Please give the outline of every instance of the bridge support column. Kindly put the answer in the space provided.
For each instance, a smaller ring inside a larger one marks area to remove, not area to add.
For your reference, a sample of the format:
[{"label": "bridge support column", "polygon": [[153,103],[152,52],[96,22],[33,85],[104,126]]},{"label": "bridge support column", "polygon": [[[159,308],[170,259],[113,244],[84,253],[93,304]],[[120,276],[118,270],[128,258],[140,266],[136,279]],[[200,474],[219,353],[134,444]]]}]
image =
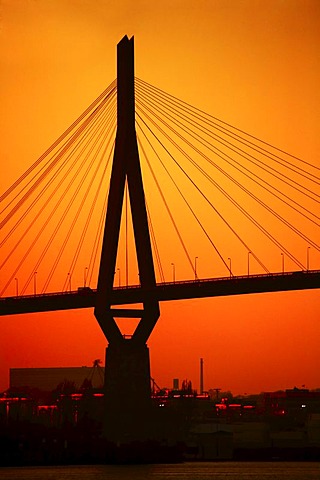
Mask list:
[{"label": "bridge support column", "polygon": [[146,345],[136,344],[130,339],[115,344],[111,344],[106,348],[105,377],[105,418],[104,431],[107,439],[117,443],[125,443],[137,440],[143,441],[150,438],[150,430],[151,398],[150,375],[149,349]]}]

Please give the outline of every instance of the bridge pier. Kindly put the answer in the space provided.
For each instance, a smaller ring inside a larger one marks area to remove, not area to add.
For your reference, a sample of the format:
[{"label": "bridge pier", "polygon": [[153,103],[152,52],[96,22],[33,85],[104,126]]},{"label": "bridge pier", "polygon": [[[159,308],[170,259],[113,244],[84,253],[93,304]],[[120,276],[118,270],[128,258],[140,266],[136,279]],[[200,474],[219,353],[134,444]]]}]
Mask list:
[{"label": "bridge pier", "polygon": [[124,339],[123,341],[115,344],[110,344],[106,349],[105,374],[105,405],[104,434],[107,439],[118,444],[128,443],[134,441],[144,441],[150,438],[151,433],[150,429],[151,401],[150,371],[149,350],[146,344],[137,344],[130,339]]}]

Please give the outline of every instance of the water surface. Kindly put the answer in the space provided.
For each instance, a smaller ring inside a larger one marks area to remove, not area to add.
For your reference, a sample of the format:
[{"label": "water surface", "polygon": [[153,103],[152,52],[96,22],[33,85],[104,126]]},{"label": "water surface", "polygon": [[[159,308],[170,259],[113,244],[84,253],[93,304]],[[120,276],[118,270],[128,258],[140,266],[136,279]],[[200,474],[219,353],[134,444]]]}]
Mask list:
[{"label": "water surface", "polygon": [[88,466],[29,467],[10,467],[0,468],[0,480],[7,480],[210,480],[320,480],[320,463],[311,462],[211,462],[191,463],[174,464],[125,466],[102,465]]}]

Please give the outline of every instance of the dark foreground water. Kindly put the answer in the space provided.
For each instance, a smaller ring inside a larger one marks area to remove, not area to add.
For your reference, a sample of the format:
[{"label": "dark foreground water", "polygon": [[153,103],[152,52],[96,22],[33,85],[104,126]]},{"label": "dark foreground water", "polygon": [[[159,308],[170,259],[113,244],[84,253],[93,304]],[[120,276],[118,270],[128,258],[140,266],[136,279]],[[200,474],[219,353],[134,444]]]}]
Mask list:
[{"label": "dark foreground water", "polygon": [[6,480],[210,480],[292,480],[320,480],[320,463],[312,462],[227,462],[220,463],[209,462],[202,463],[187,463],[168,465],[112,466],[72,466],[50,467],[10,467],[0,468],[0,480]]}]

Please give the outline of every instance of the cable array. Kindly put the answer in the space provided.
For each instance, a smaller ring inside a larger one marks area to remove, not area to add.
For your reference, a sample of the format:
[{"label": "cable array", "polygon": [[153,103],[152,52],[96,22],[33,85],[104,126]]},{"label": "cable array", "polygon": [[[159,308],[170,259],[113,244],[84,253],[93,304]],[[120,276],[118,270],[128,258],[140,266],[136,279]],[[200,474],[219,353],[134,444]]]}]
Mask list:
[{"label": "cable array", "polygon": [[[255,261],[255,265],[265,272],[274,271],[272,262],[265,260],[264,250],[281,253],[283,264],[284,256],[294,269],[308,269],[306,254],[311,248],[320,253],[319,241],[319,188],[320,184],[319,167],[313,165],[192,106],[136,77],[136,113],[139,139],[149,143],[149,168],[157,162],[159,166],[158,174],[152,173],[152,178],[168,177],[172,190],[176,190],[181,202],[194,218],[194,233],[197,224],[209,243],[218,261],[231,274],[231,258],[238,242],[247,253],[249,262],[249,254]],[[206,215],[197,214],[191,206],[197,196],[201,213],[207,203]],[[235,241],[227,252],[225,240],[231,235]],[[177,221],[169,211],[168,215],[173,225],[173,230],[177,230]],[[167,210],[167,195],[162,192],[161,196]],[[187,248],[182,244],[189,264],[193,259],[186,253]],[[225,233],[220,241],[218,233],[222,228]],[[173,179],[172,169],[180,170]],[[214,231],[208,223],[207,218],[211,218]],[[274,250],[269,250],[265,245],[270,243]],[[184,186],[179,188],[177,177]],[[160,182],[154,180],[158,190]],[[259,247],[260,241],[264,248]]]},{"label": "cable array", "polygon": [[[310,250],[320,254],[319,238],[320,168],[208,114],[136,77],[136,128],[145,193],[149,228],[154,258],[157,281],[208,278],[284,270],[305,270],[310,268]],[[108,87],[17,181],[0,196],[1,261],[0,266],[1,276],[0,295],[40,293],[51,291],[68,291],[80,286],[96,286],[116,131],[116,82],[112,82]],[[127,183],[125,187],[116,276],[118,270],[117,286],[139,283]]]},{"label": "cable array", "polygon": [[[101,212],[105,213],[108,179],[116,128],[116,82],[113,82],[58,139],[1,197],[1,240],[2,260],[0,267],[2,278],[6,277],[6,283],[0,287],[2,296],[12,283],[16,281],[16,290],[19,295],[28,293],[33,287],[33,293],[44,293],[50,290],[61,291],[58,278],[67,278],[62,287],[63,292],[71,288],[71,280],[78,262],[82,263],[84,282],[89,284],[97,267],[96,257],[101,243],[101,231],[103,223]],[[77,280],[77,284],[82,286],[82,281]],[[90,239],[85,245],[85,238]]]}]

